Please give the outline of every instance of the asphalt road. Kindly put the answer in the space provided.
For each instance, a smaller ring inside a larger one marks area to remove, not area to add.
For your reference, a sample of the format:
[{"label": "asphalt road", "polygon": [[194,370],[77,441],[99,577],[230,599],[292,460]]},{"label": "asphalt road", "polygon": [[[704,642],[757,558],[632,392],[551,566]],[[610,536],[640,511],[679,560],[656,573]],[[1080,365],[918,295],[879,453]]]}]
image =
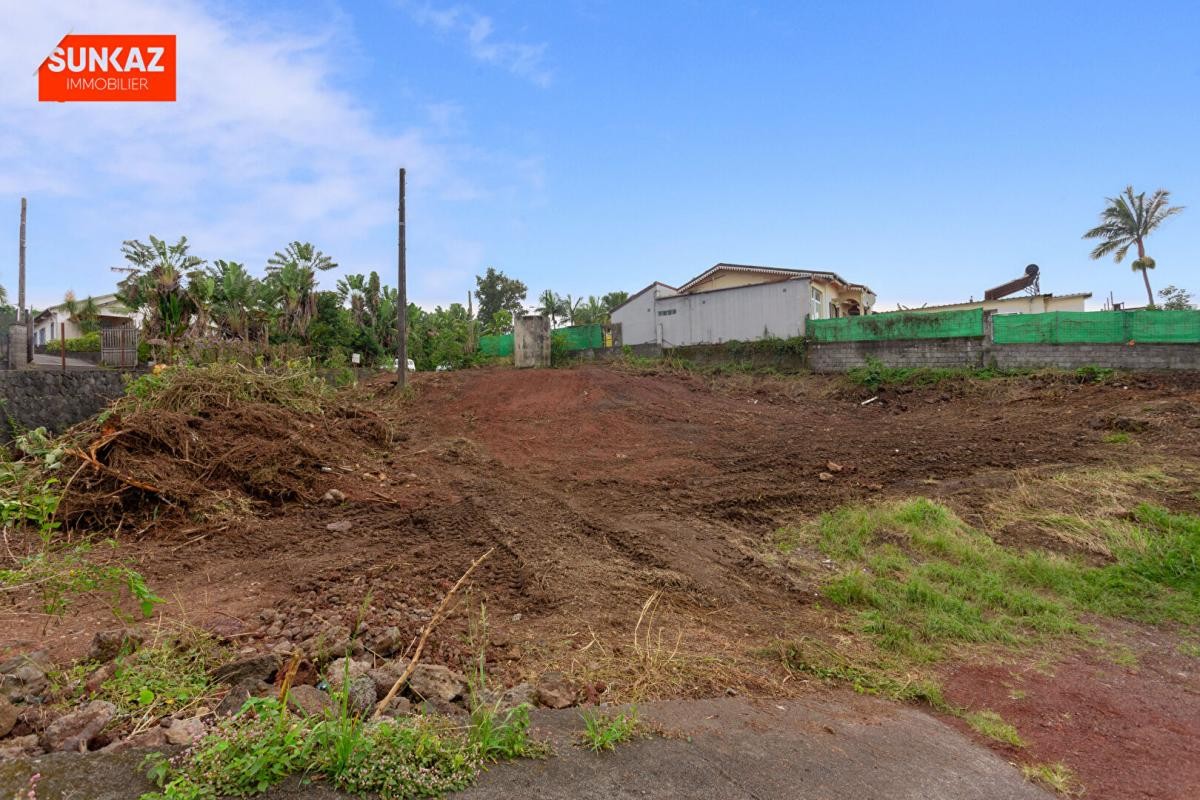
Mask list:
[{"label": "asphalt road", "polygon": [[[874,800],[1046,800],[1053,796],[1026,782],[1016,768],[920,710],[857,696],[838,694],[788,701],[743,700],[736,698],[647,704],[639,713],[653,733],[602,755],[585,750],[576,741],[582,726],[577,709],[536,712],[534,718],[537,735],[552,742],[554,755],[544,760],[515,762],[492,767],[470,790],[453,796],[459,800],[538,798],[542,800],[611,800],[625,798],[689,798],[693,800]],[[38,800],[133,800],[149,788],[137,770],[140,754],[113,755],[59,755],[41,758],[33,765],[0,764],[0,797],[12,797],[33,767],[42,772]],[[262,796],[268,800],[344,800],[344,796],[320,786],[301,786],[295,780]]]}]

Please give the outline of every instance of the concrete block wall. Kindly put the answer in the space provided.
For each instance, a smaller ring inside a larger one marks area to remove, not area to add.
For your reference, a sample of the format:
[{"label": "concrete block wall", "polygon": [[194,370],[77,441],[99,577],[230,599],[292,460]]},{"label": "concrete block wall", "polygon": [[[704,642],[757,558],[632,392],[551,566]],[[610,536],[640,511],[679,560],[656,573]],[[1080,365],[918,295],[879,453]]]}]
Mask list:
[{"label": "concrete block wall", "polygon": [[703,366],[713,366],[721,364],[742,365],[758,369],[771,369],[786,373],[806,371],[807,354],[800,352],[782,352],[769,349],[760,349],[735,344],[695,345],[668,349],[665,354]]},{"label": "concrete block wall", "polygon": [[1200,370],[1200,344],[1065,344],[1061,345],[1043,344],[993,344],[989,351],[989,362],[1000,368],[1050,368],[1075,369],[1086,366],[1133,370]]},{"label": "concrete block wall", "polygon": [[634,356],[646,358],[656,358],[662,356],[664,349],[655,343],[646,343],[637,345],[623,346],[616,346],[608,348],[588,348],[570,351],[569,354],[570,358],[582,361],[607,361],[619,359],[628,354]]},{"label": "concrete block wall", "polygon": [[977,368],[984,365],[985,349],[983,338],[949,338],[945,339],[923,339],[888,341],[836,342],[811,343],[807,350],[808,368],[815,372],[843,372],[866,365],[869,359],[877,360],[889,367],[906,368],[930,367],[937,368]]},{"label": "concrete block wall", "polygon": [[978,368],[992,366],[1003,369],[1036,368],[1076,369],[1087,366],[1131,370],[1200,370],[1200,344],[993,344],[982,338],[954,338],[921,340],[813,343],[808,348],[808,366],[814,372],[842,372],[866,365],[869,359],[876,359],[890,367],[913,368],[923,367],[936,368],[943,367]]},{"label": "concrete block wall", "polygon": [[114,370],[85,369],[58,371],[28,369],[24,370],[0,371],[0,412],[4,417],[4,424],[0,426],[0,442],[11,441],[14,425],[26,429],[45,427],[53,433],[60,433],[69,427],[99,412],[110,402],[124,393],[125,381],[122,373]]}]

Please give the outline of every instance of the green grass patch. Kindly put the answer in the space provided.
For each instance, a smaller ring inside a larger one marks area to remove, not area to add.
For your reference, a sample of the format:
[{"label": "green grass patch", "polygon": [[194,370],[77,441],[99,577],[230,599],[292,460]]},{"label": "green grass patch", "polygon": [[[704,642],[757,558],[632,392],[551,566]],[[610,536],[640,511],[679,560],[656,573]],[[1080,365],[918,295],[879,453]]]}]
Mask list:
[{"label": "green grass patch", "polygon": [[632,706],[629,710],[618,714],[610,715],[592,711],[586,711],[580,714],[585,726],[584,730],[580,735],[584,746],[595,752],[610,751],[615,749],[616,745],[629,741],[636,736],[640,728],[636,706]]},{"label": "green grass patch", "polygon": [[[471,711],[465,727],[439,715],[418,715],[396,719],[370,720],[353,712],[346,691],[334,692],[334,706],[322,715],[293,714],[276,698],[251,698],[235,716],[220,720],[204,739],[175,758],[154,757],[150,761],[150,776],[161,790],[143,796],[142,800],[194,800],[260,794],[292,774],[326,782],[344,793],[374,795],[386,800],[437,797],[468,787],[486,764],[522,757],[542,757],[549,754],[549,746],[530,737],[530,706],[501,709],[499,701],[486,703],[485,649],[487,640],[486,610],[481,607],[480,615],[471,621],[470,638],[479,655],[469,674]],[[155,686],[162,668],[170,665],[193,677],[196,690],[202,687],[203,648],[192,648],[202,655],[181,663],[182,652],[161,647],[144,650],[140,670],[113,677],[125,687]],[[126,702],[133,692],[124,692]]]},{"label": "green grass patch", "polygon": [[1200,643],[1185,641],[1179,643],[1176,648],[1178,653],[1182,655],[1200,659]]},{"label": "green grass patch", "polygon": [[549,754],[549,748],[545,743],[532,739],[529,734],[530,720],[530,705],[523,704],[503,712],[497,706],[479,706],[472,710],[468,730],[468,740],[482,761],[491,762],[521,758],[541,758]]},{"label": "green grass patch", "polygon": [[938,710],[952,711],[936,681],[910,672],[905,675],[901,666],[893,662],[868,663],[855,661],[829,647],[809,639],[776,642],[761,655],[777,659],[791,672],[806,675],[828,683],[845,684],[858,693],[879,696],[902,702],[924,703]]},{"label": "green grass patch", "polygon": [[141,800],[184,800],[260,794],[292,774],[328,780],[336,789],[356,794],[375,793],[384,798],[415,798],[436,797],[468,787],[475,777],[482,761],[466,739],[442,718],[420,716],[370,723],[343,713],[332,712],[322,718],[294,716],[275,698],[253,698],[236,716],[223,720],[202,740],[178,759],[153,758],[148,772],[160,790],[143,796]]},{"label": "green grass patch", "polygon": [[1108,444],[1128,444],[1132,442],[1132,438],[1130,434],[1126,432],[1113,432],[1107,434],[1103,437],[1103,441]]},{"label": "green grass patch", "polygon": [[210,670],[224,661],[229,654],[208,635],[194,630],[187,630],[142,647],[119,658],[114,674],[101,685],[96,696],[114,703],[122,716],[150,719],[177,712],[195,705],[212,694],[216,688],[209,677]]},{"label": "green grass patch", "polygon": [[1088,365],[1076,369],[1073,374],[1076,380],[1081,383],[1103,383],[1111,380],[1115,376],[1116,370],[1109,368],[1105,368]]},{"label": "green grass patch", "polygon": [[1020,748],[1025,746],[1015,727],[1004,721],[998,713],[985,709],[980,711],[963,713],[963,718],[972,729],[985,736],[999,742]]},{"label": "green grass patch", "polygon": [[548,752],[546,746],[528,739],[528,706],[522,706],[503,716],[473,713],[465,729],[438,715],[416,715],[399,719],[367,720],[350,713],[344,695],[336,708],[321,716],[294,715],[276,698],[253,698],[234,716],[220,721],[204,739],[175,759],[156,756],[148,760],[149,774],[160,790],[142,796],[142,800],[197,800],[229,796],[241,797],[262,793],[289,776],[302,775],[307,780],[324,780],[338,790],[352,794],[377,796],[390,800],[439,797],[470,786],[485,763]]},{"label": "green grass patch", "polygon": [[1176,514],[1144,504],[1119,524],[1129,529],[1112,538],[1115,562],[1098,568],[1080,559],[1049,552],[1009,550],[962,522],[950,510],[927,499],[848,507],[823,515],[812,528],[792,533],[790,541],[811,538],[824,553],[846,565],[822,590],[835,604],[857,610],[856,625],[883,649],[919,662],[941,659],[952,646],[985,644],[1018,645],[1049,636],[1086,633],[1080,614],[1088,612],[1152,623],[1200,621],[1200,517]]},{"label": "green grass patch", "polygon": [[1029,370],[1004,370],[996,368],[909,368],[889,367],[877,359],[868,359],[865,366],[853,369],[846,373],[848,380],[855,384],[867,387],[873,391],[881,388],[922,387],[934,386],[948,382],[963,382],[973,380],[986,380],[1028,374]]}]

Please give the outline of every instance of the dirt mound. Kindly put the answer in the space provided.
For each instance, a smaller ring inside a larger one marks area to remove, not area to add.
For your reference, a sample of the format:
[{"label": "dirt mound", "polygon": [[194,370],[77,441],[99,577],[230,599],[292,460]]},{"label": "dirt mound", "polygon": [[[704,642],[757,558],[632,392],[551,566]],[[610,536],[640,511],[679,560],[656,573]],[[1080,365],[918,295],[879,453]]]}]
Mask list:
[{"label": "dirt mound", "polygon": [[[166,612],[209,628],[254,652],[339,640],[365,622],[368,638],[395,627],[402,642],[411,642],[444,593],[474,559],[494,547],[462,596],[459,612],[433,634],[428,658],[460,667],[469,656],[466,617],[485,603],[492,634],[488,674],[510,685],[550,669],[564,671],[587,697],[710,696],[728,691],[783,694],[810,690],[763,655],[772,643],[817,635],[846,636],[818,590],[836,565],[780,555],[770,545],[776,529],[841,505],[877,497],[933,496],[983,528],[1041,490],[1023,481],[1068,472],[1146,465],[1136,495],[1170,506],[1195,510],[1194,484],[1171,466],[1200,462],[1200,384],[1187,375],[1084,382],[1034,377],[893,390],[867,395],[833,375],[793,379],[636,373],[593,366],[564,370],[481,370],[417,375],[410,399],[388,404],[391,392],[358,398],[241,392],[231,403],[210,386],[175,393],[167,406],[128,401],[104,421],[83,429],[64,507],[80,527],[139,529],[157,517],[159,535],[124,542],[121,548],[159,595],[172,600]],[[102,607],[47,636],[37,615],[5,632],[12,643],[49,648],[58,657],[78,654],[107,613]],[[1150,418],[1154,424],[1116,440],[1095,419]],[[1011,530],[1020,546],[1050,547],[1043,530]],[[240,503],[261,514],[228,522],[213,510]],[[1093,504],[1085,485],[1058,484],[1063,497]],[[1113,497],[1112,514],[1129,507],[1124,497]],[[332,488],[344,501],[318,502]],[[387,428],[401,432],[384,448]]]},{"label": "dirt mound", "polygon": [[146,378],[148,385],[138,386],[99,417],[72,430],[65,466],[70,470],[59,509],[60,517],[68,526],[90,530],[118,530],[177,527],[181,521],[217,525],[260,514],[287,501],[316,501],[330,464],[345,454],[390,445],[392,429],[380,416],[352,398],[335,396],[312,376],[289,374],[268,376],[231,365],[172,371]]}]

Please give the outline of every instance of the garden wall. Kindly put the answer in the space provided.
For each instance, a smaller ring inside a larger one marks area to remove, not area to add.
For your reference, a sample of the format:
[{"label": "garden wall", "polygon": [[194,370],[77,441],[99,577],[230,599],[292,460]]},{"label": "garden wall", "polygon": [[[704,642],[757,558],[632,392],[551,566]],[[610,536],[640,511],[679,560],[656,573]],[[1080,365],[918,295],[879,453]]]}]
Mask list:
[{"label": "garden wall", "polygon": [[871,360],[878,360],[888,367],[909,368],[978,368],[984,366],[984,342],[983,338],[961,337],[960,338],[899,340],[891,341],[814,342],[810,344],[807,353],[808,368],[815,372],[842,372],[864,366]]},{"label": "garden wall", "polygon": [[1132,370],[1200,370],[1200,344],[996,344],[973,338],[896,341],[835,342],[809,344],[807,365],[815,372],[841,372],[867,365],[869,359],[877,360],[889,367],[914,368],[973,368],[994,367],[1003,369],[1034,368],[1075,369],[1088,366]]},{"label": "garden wall", "polygon": [[989,364],[1002,368],[1051,368],[1074,369],[1086,366],[1132,370],[1200,370],[1200,344],[1014,344],[1006,345],[996,344],[991,347]]},{"label": "garden wall", "polygon": [[588,348],[569,351],[568,355],[572,359],[577,359],[583,361],[608,361],[622,358],[627,355],[645,358],[657,358],[663,356],[663,348],[655,343],[644,343],[639,345]]},{"label": "garden wall", "polygon": [[702,366],[730,365],[759,369],[771,369],[784,373],[804,371],[808,369],[804,346],[773,346],[776,340],[766,340],[762,342],[730,342],[722,344],[699,345],[671,348],[666,354]]},{"label": "garden wall", "polygon": [[1200,311],[1164,311],[1158,310],[1001,314],[975,311],[969,312],[935,312],[924,315],[932,321],[920,322],[921,313],[909,312],[874,315],[866,317],[814,321],[808,349],[808,367],[817,372],[840,372],[867,365],[872,360],[897,368],[1050,368],[1075,369],[1088,366],[1134,370],[1200,370]]},{"label": "garden wall", "polygon": [[99,412],[110,402],[123,394],[125,385],[124,374],[113,370],[76,369],[67,371],[35,370],[20,370],[0,371],[0,400],[6,424],[0,425],[0,442],[11,441],[14,426],[19,430],[44,426],[54,433],[60,433],[69,427]]}]

